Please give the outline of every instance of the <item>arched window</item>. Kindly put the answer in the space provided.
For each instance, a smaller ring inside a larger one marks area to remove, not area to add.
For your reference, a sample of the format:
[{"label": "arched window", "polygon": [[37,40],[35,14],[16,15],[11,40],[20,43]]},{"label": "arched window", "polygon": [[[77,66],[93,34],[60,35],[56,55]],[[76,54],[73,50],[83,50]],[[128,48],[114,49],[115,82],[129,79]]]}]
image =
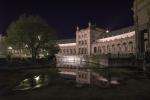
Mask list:
[{"label": "arched window", "polygon": [[85,44],[87,44],[87,41],[85,39]]},{"label": "arched window", "polygon": [[80,39],[80,35],[78,35],[79,40]]},{"label": "arched window", "polygon": [[124,41],[123,46],[123,51],[126,52],[127,50],[127,45]]},{"label": "arched window", "polygon": [[84,54],[84,48],[82,48],[82,54]]},{"label": "arched window", "polygon": [[119,44],[117,44],[118,53],[122,52],[121,51],[121,45]]},{"label": "arched window", "polygon": [[101,52],[101,47],[99,45],[98,50],[99,55]]},{"label": "arched window", "polygon": [[110,48],[108,44],[107,47],[107,52],[110,53]]},{"label": "arched window", "polygon": [[70,54],[74,54],[72,52],[72,49],[70,49]]},{"label": "arched window", "polygon": [[87,48],[85,48],[85,54],[87,54]]},{"label": "arched window", "polygon": [[112,53],[115,53],[115,45],[112,45]]},{"label": "arched window", "polygon": [[69,50],[67,48],[67,54],[69,54]]},{"label": "arched window", "polygon": [[82,45],[84,45],[84,41],[82,41]]},{"label": "arched window", "polygon": [[97,47],[94,47],[94,53],[97,53]]},{"label": "arched window", "polygon": [[76,49],[74,49],[74,54],[76,54]]},{"label": "arched window", "polygon": [[78,51],[79,55],[81,52],[81,48],[79,48]]},{"label": "arched window", "polygon": [[103,54],[106,52],[105,47],[106,46],[102,46]]},{"label": "arched window", "polygon": [[79,46],[81,43],[81,41],[78,41]]},{"label": "arched window", "polygon": [[129,51],[132,52],[133,52],[133,48],[134,50],[133,46],[133,42],[131,40],[129,43]]},{"label": "arched window", "polygon": [[64,48],[63,53],[65,54],[66,53]]}]

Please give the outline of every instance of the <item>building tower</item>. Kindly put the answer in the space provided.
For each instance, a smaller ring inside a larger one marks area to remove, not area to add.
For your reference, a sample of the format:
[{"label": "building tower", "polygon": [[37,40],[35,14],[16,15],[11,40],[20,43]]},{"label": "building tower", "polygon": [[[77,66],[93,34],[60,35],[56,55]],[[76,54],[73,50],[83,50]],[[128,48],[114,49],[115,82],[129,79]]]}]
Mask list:
[{"label": "building tower", "polygon": [[[144,55],[146,52],[150,52],[150,0],[134,0],[133,10],[134,12],[134,18],[135,28],[136,36],[135,34],[136,44],[136,50],[137,58],[139,59],[143,59]],[[146,49],[147,48],[149,49]]]},{"label": "building tower", "polygon": [[91,24],[90,22],[88,28],[83,29],[79,30],[79,28],[77,25],[76,35],[76,39],[77,47],[76,48],[77,54],[84,55],[90,55],[91,51],[90,48],[91,50],[91,44],[90,37],[91,39],[90,32]]}]

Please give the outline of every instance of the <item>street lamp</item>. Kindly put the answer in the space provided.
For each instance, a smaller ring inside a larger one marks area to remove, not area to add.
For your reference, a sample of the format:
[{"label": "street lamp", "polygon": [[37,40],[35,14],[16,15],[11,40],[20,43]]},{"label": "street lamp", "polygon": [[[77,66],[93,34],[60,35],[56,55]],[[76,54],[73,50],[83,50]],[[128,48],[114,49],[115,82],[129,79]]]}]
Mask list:
[{"label": "street lamp", "polygon": [[111,32],[107,29],[106,32],[107,33]]},{"label": "street lamp", "polygon": [[39,35],[38,34],[38,39],[41,40],[41,36]]}]

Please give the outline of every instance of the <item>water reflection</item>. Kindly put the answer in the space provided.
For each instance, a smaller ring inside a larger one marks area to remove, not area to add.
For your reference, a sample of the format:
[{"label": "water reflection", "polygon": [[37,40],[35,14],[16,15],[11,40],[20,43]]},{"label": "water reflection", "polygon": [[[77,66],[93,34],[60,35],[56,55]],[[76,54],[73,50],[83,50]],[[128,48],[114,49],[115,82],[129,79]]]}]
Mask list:
[{"label": "water reflection", "polygon": [[[118,84],[116,80],[116,76],[115,79],[110,74],[110,70],[106,69],[99,69],[101,66],[97,64],[85,62],[86,61],[72,61],[70,62],[57,62],[57,67],[59,71],[59,74],[63,76],[63,78],[72,79],[76,80],[77,83],[85,83],[92,84],[97,82],[98,85],[101,84],[104,86],[105,86],[106,82],[105,80],[107,80],[107,84],[109,82],[113,84]],[[48,76],[51,76],[50,73],[45,74],[44,72],[44,74],[34,75],[29,76],[31,77],[27,77],[21,81],[19,85],[14,88],[14,90],[26,90],[33,89],[48,85],[50,82],[50,77]]]},{"label": "water reflection", "polygon": [[49,79],[47,74],[43,75],[40,75],[27,78],[20,82],[20,84],[13,89],[15,90],[26,90],[33,89],[48,85],[49,83]]},{"label": "water reflection", "polygon": [[57,63],[57,67],[68,67],[81,68],[92,68],[95,67],[93,68],[98,67],[102,67],[98,64],[90,63],[83,61],[82,62],[78,61],[73,61],[75,62],[71,61],[73,62],[59,62]]},{"label": "water reflection", "polygon": [[85,61],[63,62],[64,61],[57,63],[57,66],[61,74],[64,74],[66,78],[66,75],[71,76],[69,75],[74,75],[75,77],[76,83],[83,84],[87,84],[91,85],[89,84],[95,85],[106,88],[107,87],[109,87],[111,85],[117,85],[121,84],[119,82],[119,76],[117,76],[113,74],[112,73],[112,69],[102,66],[101,66],[98,64],[85,62]]}]

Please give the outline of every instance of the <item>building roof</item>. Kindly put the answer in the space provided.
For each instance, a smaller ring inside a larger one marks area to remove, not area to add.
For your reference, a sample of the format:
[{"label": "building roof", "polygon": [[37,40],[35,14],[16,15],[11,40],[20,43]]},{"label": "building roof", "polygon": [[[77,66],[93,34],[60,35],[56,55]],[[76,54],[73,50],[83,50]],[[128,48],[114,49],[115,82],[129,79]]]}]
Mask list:
[{"label": "building roof", "polygon": [[135,30],[135,27],[134,26],[131,26],[124,28],[112,31],[108,33],[105,33],[104,39],[106,37],[109,37],[119,35],[130,32]]},{"label": "building roof", "polygon": [[[94,29],[100,32],[101,30],[101,32],[103,33],[99,34],[98,38],[99,36],[98,40],[104,38],[112,37],[115,36],[122,35],[122,34],[131,32],[135,30],[135,27],[133,26],[131,26],[124,28],[112,31],[108,33],[104,32],[102,32],[103,30],[104,29],[98,28],[93,26]],[[57,44],[63,44],[72,43],[76,43],[76,39],[65,39],[61,40],[59,40],[58,39]],[[96,41],[95,40],[95,42],[96,42]]]},{"label": "building roof", "polygon": [[64,40],[59,40],[58,39],[57,44],[61,44],[72,43],[76,43],[76,39],[62,39]]}]

